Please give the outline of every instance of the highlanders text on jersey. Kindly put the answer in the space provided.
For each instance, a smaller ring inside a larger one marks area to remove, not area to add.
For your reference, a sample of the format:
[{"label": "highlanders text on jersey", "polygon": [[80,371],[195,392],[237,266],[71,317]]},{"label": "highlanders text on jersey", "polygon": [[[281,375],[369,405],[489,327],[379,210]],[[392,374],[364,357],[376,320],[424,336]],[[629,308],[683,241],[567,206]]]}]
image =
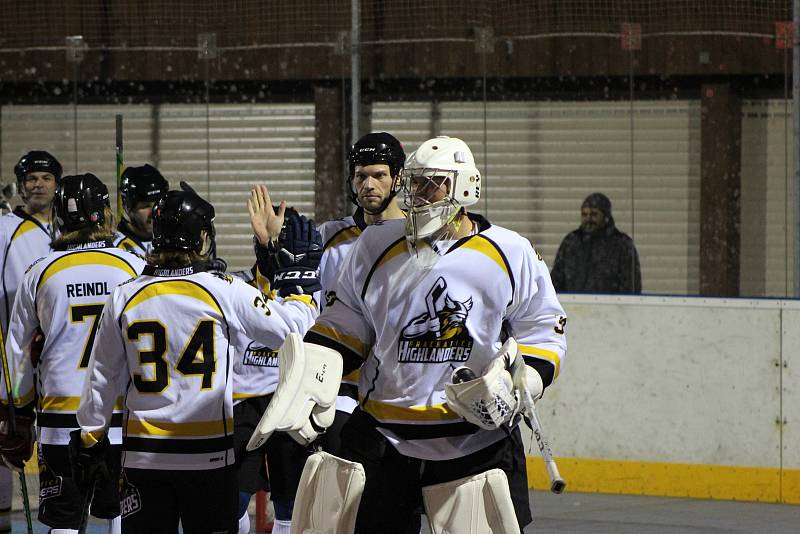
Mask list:
[{"label": "highlanders text on jersey", "polygon": [[505,437],[505,429],[485,430],[466,422],[447,405],[444,390],[455,367],[465,365],[480,373],[490,363],[507,335],[515,336],[526,363],[537,369],[546,387],[557,377],[564,360],[566,345],[564,333],[565,314],[555,294],[546,266],[527,240],[516,233],[488,223],[484,218],[470,214],[480,231],[453,244],[438,260],[424,267],[410,255],[404,234],[405,220],[393,220],[370,226],[356,242],[336,285],[336,302],[329,304],[305,339],[335,348],[343,354],[348,369],[363,359],[359,386],[361,408],[377,420],[378,428],[403,455],[425,459],[444,460],[469,455]]},{"label": "highlanders text on jersey", "polygon": [[8,326],[8,321],[17,291],[26,270],[34,261],[49,254],[51,238],[48,227],[37,219],[27,214],[21,207],[17,207],[13,212],[0,217],[0,274],[1,278],[0,295],[0,326],[5,334]]},{"label": "highlanders text on jersey", "polygon": [[[140,258],[112,246],[111,242],[100,241],[71,246],[66,251],[56,251],[34,264],[24,277],[13,309],[7,342],[7,353],[15,403],[21,405],[37,400],[37,424],[39,428],[39,441],[44,444],[65,445],[69,442],[69,431],[78,428],[76,414],[93,342],[104,303],[117,285],[137,275],[145,265]],[[40,360],[35,368],[23,349],[30,344],[38,326],[46,337]],[[112,443],[121,443],[121,398],[125,382],[115,394],[114,432],[109,435]]]},{"label": "highlanders text on jersey", "polygon": [[129,380],[125,404],[128,415],[124,424],[124,466],[134,468],[192,470],[217,468],[233,464],[232,347],[245,346],[250,339],[271,347],[280,346],[288,333],[306,331],[317,315],[316,308],[309,297],[291,297],[280,303],[265,299],[260,291],[230,276],[203,272],[203,266],[195,265],[173,270],[148,267],[140,277],[117,288],[107,302],[96,338],[89,371],[89,381],[83,393],[77,418],[86,436],[99,437],[108,427],[116,392],[109,385],[122,376]]}]

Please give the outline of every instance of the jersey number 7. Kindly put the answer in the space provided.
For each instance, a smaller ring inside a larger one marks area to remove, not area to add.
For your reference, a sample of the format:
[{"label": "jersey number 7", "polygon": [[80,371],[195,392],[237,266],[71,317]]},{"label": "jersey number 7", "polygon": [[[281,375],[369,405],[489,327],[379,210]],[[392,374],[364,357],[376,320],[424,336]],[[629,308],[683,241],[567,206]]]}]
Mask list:
[{"label": "jersey number 7", "polygon": [[87,317],[91,317],[91,322],[90,333],[85,343],[80,361],[78,367],[80,369],[84,369],[88,367],[89,360],[94,342],[99,322],[98,320],[104,307],[104,304],[88,304],[86,305],[74,305],[70,306],[70,319],[72,323],[81,323],[85,322]]},{"label": "jersey number 7", "polygon": [[[169,367],[165,356],[167,352],[167,329],[161,322],[150,320],[133,322],[127,329],[127,338],[131,341],[138,341],[144,336],[148,336],[152,339],[151,350],[138,350],[140,365],[152,365],[152,378],[145,378],[139,373],[134,373],[133,382],[138,391],[144,393],[158,393],[164,390],[169,384]],[[197,324],[175,367],[182,375],[198,375],[202,377],[201,390],[210,389],[213,385],[213,376],[216,369],[216,362],[214,342],[214,320],[201,320]]]}]

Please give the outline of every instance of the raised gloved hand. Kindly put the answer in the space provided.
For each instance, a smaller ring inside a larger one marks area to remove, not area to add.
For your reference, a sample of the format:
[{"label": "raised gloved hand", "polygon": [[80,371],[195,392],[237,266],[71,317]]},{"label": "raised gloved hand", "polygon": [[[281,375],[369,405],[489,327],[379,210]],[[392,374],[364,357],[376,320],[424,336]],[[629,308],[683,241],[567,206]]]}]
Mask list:
[{"label": "raised gloved hand", "polygon": [[69,454],[73,480],[81,491],[86,493],[96,484],[101,484],[109,479],[111,470],[109,454],[110,450],[110,443],[107,436],[90,447],[83,446],[81,438],[81,429],[70,431]]},{"label": "raised gloved hand", "polygon": [[26,461],[32,456],[35,434],[33,426],[35,421],[32,405],[15,410],[13,429],[7,405],[0,408],[0,450],[4,463],[13,469],[22,470]]},{"label": "raised gloved hand", "polygon": [[319,265],[323,250],[321,237],[313,221],[291,209],[285,211],[285,220],[277,243],[271,242],[265,247],[256,242],[256,253],[258,266],[262,273],[268,277],[273,288],[277,290],[279,295],[284,297],[294,294],[304,294],[309,295],[321,289],[319,278]]}]

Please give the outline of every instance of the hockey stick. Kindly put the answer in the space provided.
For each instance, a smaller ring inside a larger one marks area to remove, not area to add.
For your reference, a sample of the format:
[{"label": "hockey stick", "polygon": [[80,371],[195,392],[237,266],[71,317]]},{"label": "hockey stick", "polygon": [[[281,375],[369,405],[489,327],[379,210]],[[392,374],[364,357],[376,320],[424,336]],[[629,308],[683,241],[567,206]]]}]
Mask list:
[{"label": "hockey stick", "polygon": [[[9,435],[16,435],[15,404],[9,372],[9,367],[5,347],[5,337],[2,328],[0,324],[0,359],[2,359],[2,371],[6,390],[8,406],[9,428]],[[24,468],[18,472],[25,516],[26,517],[27,529],[28,534],[33,534],[32,517]]]},{"label": "hockey stick", "polygon": [[562,493],[566,487],[566,483],[560,474],[551,450],[549,443],[544,436],[541,425],[535,410],[534,405],[529,392],[525,391],[524,394],[527,398],[525,403],[531,429],[535,437],[545,465],[551,484],[550,491],[556,494]]},{"label": "hockey stick", "polygon": [[123,118],[122,114],[116,114],[116,141],[115,145],[116,149],[116,167],[117,189],[117,194],[116,213],[118,222],[122,220],[123,213],[122,198],[121,193],[123,166]]},{"label": "hockey stick", "polygon": [[[558,494],[562,493],[566,487],[566,483],[560,474],[554,458],[548,441],[544,436],[541,425],[535,410],[533,398],[528,390],[524,388],[519,388],[522,393],[523,415],[527,414],[526,421],[531,429],[536,440],[546,468],[551,484],[550,488],[551,492]],[[474,371],[468,367],[463,366],[458,368],[453,371],[451,381],[454,383],[460,383],[476,379],[477,377]]]}]

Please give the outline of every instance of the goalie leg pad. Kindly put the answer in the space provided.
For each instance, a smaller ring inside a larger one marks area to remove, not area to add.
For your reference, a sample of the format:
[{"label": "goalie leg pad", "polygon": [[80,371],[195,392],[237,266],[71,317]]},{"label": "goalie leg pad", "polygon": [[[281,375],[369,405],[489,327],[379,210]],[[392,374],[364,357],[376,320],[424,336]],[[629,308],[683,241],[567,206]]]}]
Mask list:
[{"label": "goalie leg pad", "polygon": [[279,382],[276,390],[260,421],[247,445],[247,450],[254,450],[263,444],[274,431],[296,432],[303,430],[303,434],[316,437],[317,432],[309,422],[313,412],[314,422],[321,428],[333,418],[327,416],[327,408],[334,406],[342,376],[342,357],[337,351],[322,346],[304,342],[299,334],[293,333],[288,335],[278,352],[279,366]]},{"label": "goalie leg pad", "polygon": [[354,532],[357,513],[366,480],[363,466],[359,463],[345,460],[324,452],[318,452],[310,455],[304,467],[295,500],[292,516],[292,532],[298,534],[350,534]]},{"label": "goalie leg pad", "polygon": [[422,487],[424,505],[432,534],[480,534],[490,532],[494,534],[519,534],[520,528],[516,517],[506,474],[501,469],[492,469],[483,473],[444,483]]}]

